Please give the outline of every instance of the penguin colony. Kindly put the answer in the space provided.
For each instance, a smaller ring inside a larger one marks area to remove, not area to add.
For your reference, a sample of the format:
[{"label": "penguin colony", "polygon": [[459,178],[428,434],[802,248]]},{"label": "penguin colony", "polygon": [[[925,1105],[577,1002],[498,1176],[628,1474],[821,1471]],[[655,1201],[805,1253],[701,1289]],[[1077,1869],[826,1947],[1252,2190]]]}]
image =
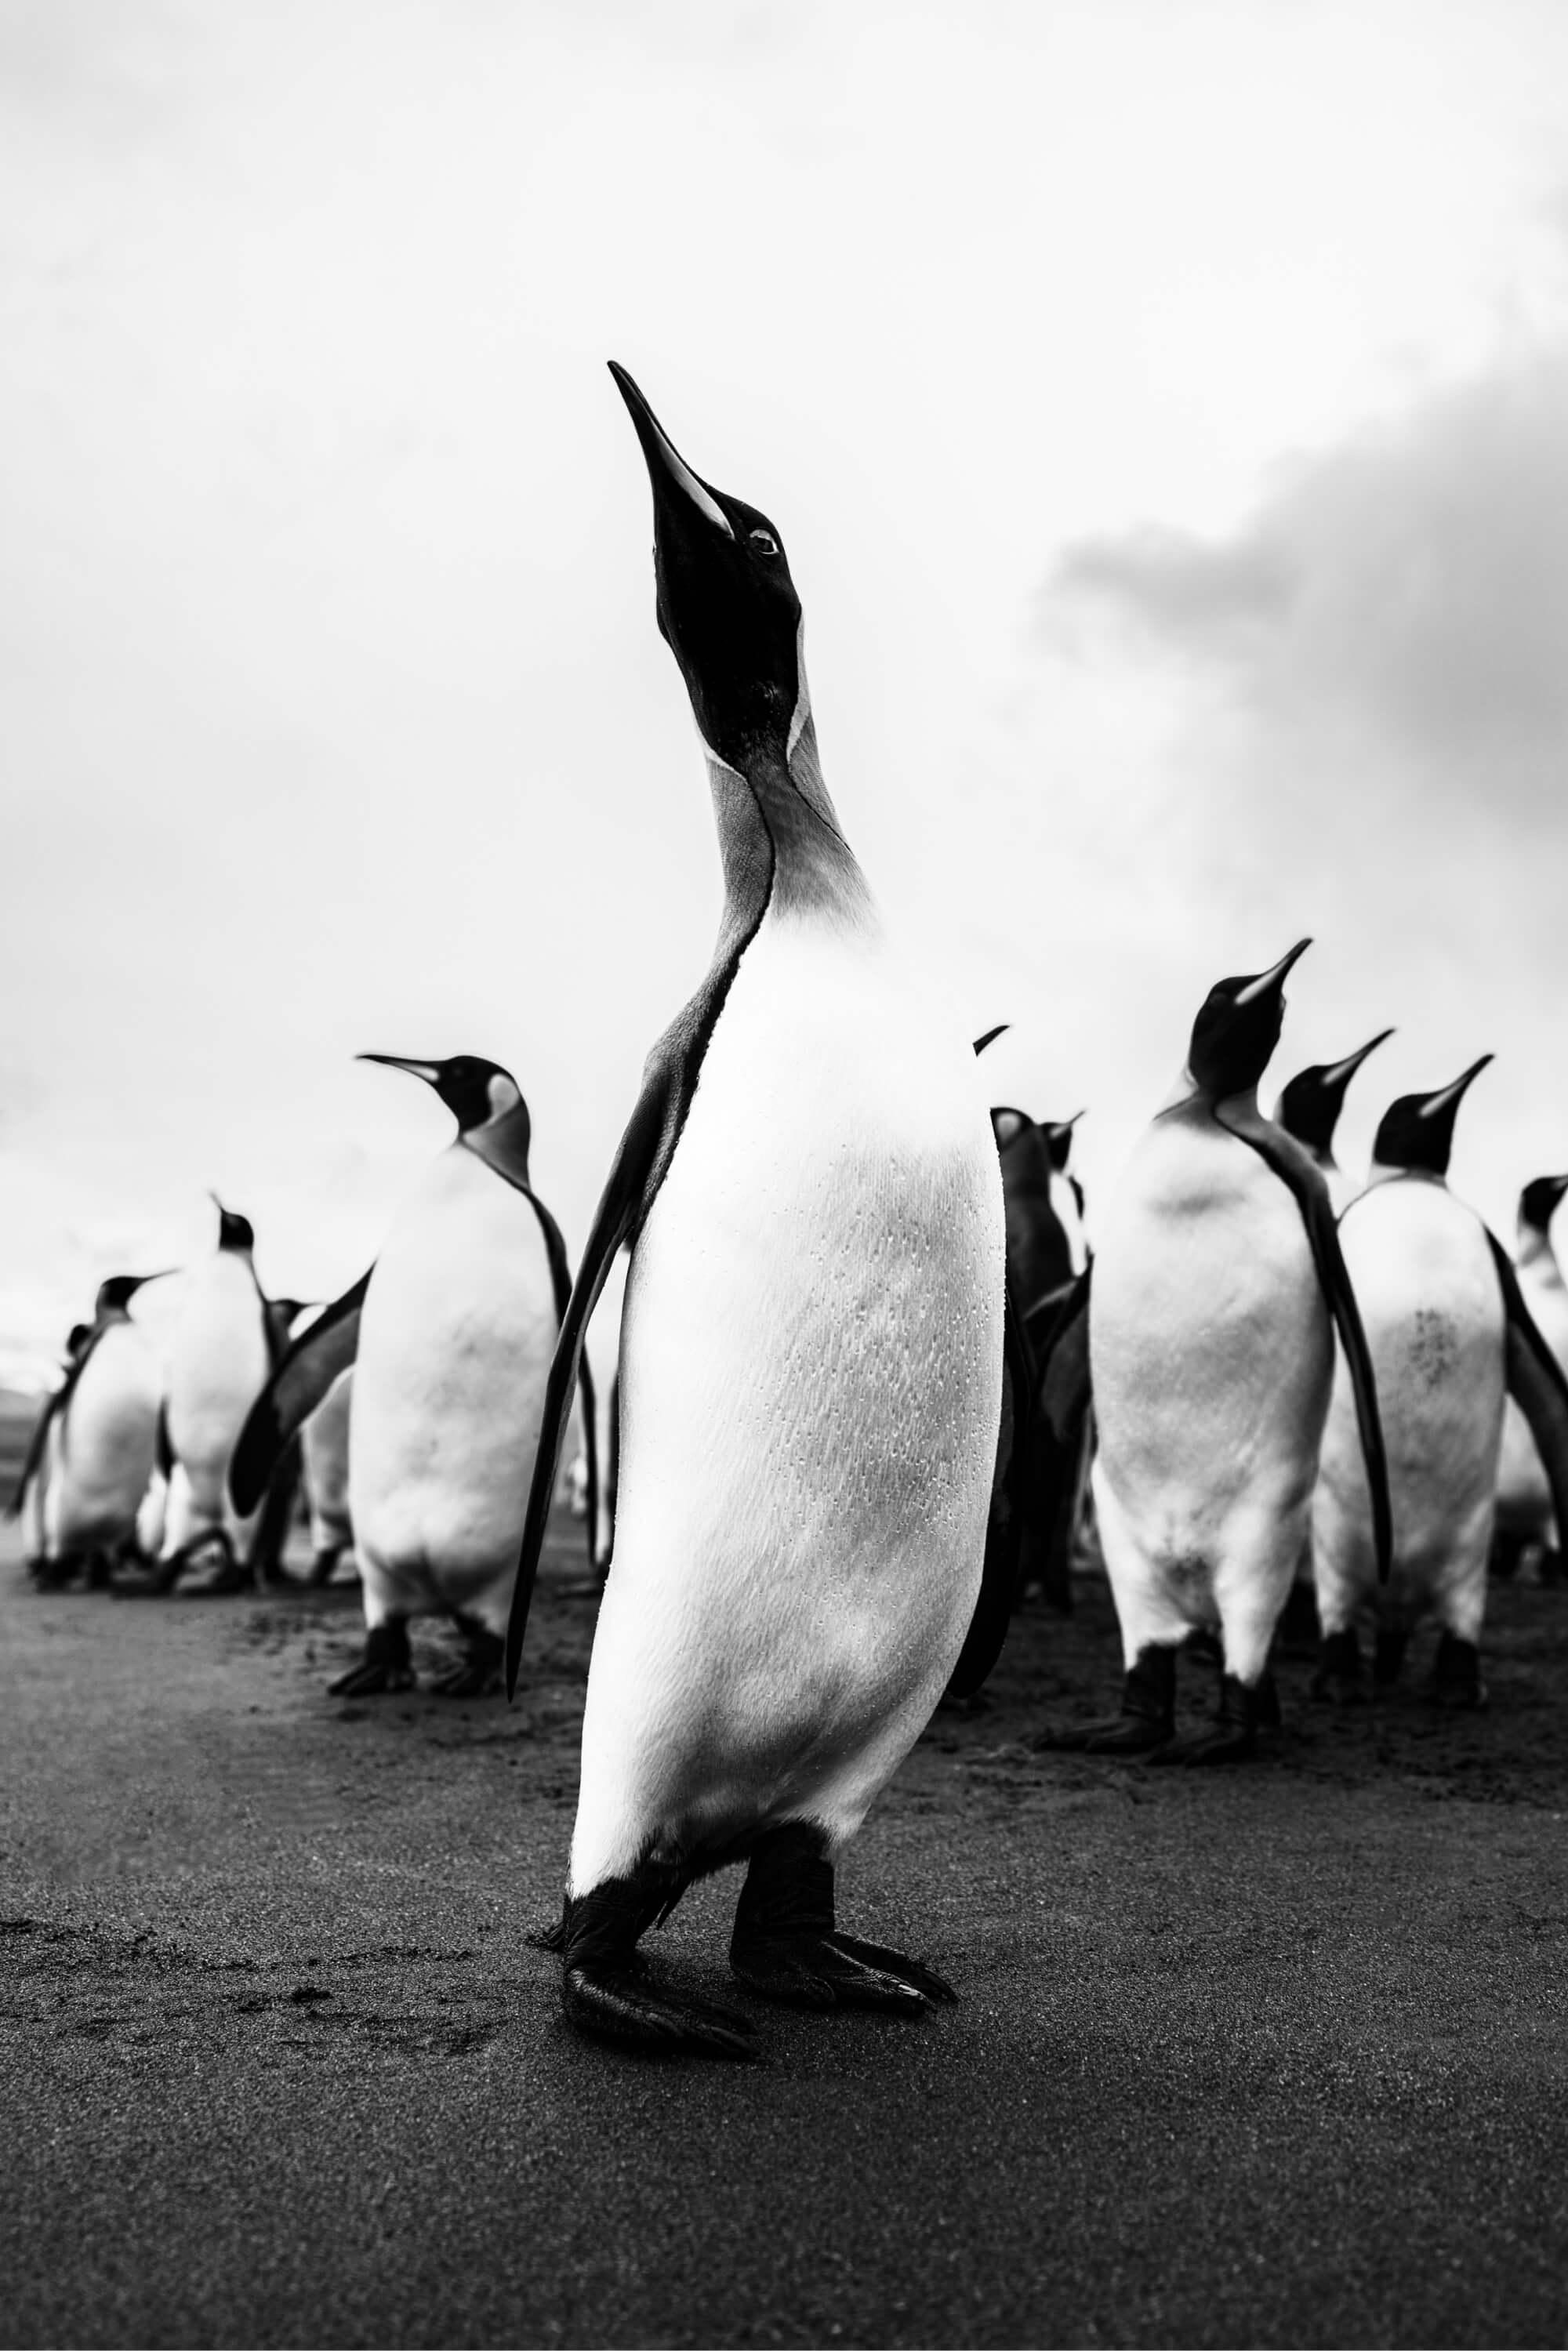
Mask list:
[{"label": "penguin colony", "polygon": [[[979,1687],[1026,1590],[1065,1602],[1075,1555],[1101,1554],[1123,1637],[1121,1704],[1104,1721],[1044,1730],[1039,1743],[1175,1765],[1239,1761],[1279,1719],[1269,1659],[1281,1624],[1316,1617],[1322,1698],[1361,1698],[1364,1630],[1378,1682],[1398,1674],[1413,1631],[1436,1625],[1435,1699],[1477,1706],[1487,1579],[1536,1548],[1552,1574],[1568,1513],[1568,1296],[1550,1238],[1568,1173],[1525,1185],[1511,1257],[1446,1182],[1456,1116],[1485,1059],[1440,1089],[1391,1105],[1359,1188],[1333,1156],[1345,1089],[1389,1030],[1259,1105],[1301,941],[1268,970],[1218,980],[1197,1013],[1181,1070],[1090,1230],[1071,1162],[1074,1125],[988,1102],[979,1057],[998,1032],[967,1040],[879,909],[827,788],[803,662],[801,612],[779,527],[689,467],[629,374],[612,363],[653,486],[656,621],[685,684],[706,764],[725,881],[724,914],[707,977],[655,1040],[574,1274],[559,1228],[529,1181],[530,1114],[513,1074],[486,1059],[361,1056],[431,1086],[456,1129],[397,1215],[375,1264],[329,1305],[267,1298],[256,1279],[251,1225],[220,1203],[215,1249],[183,1270],[105,1280],[35,1428],[13,1504],[38,1583],[134,1575],[165,1593],[204,1557],[218,1590],[285,1580],[283,1544],[303,1500],[318,1583],[351,1556],[363,1591],[364,1650],[332,1691],[358,1698],[412,1686],[411,1619],[446,1617],[463,1653],[434,1687],[452,1699],[514,1689],[574,1402],[583,1440],[570,1479],[601,1601],[585,1704],[578,1807],[559,1920],[543,1931],[573,2024],[636,2047],[759,2054],[749,2019],[664,1985],[639,1946],[699,1876],[743,1865],[728,1956],[737,1984],[762,2000],[918,2015],[956,1995],[932,1965],[842,1930],[834,1907],[837,1860],[941,1699]],[[616,1379],[596,1398],[584,1341],[612,1268],[626,1267]],[[1218,1708],[1197,1738],[1175,1734],[1176,1661],[1184,1649],[1218,1663]]]}]

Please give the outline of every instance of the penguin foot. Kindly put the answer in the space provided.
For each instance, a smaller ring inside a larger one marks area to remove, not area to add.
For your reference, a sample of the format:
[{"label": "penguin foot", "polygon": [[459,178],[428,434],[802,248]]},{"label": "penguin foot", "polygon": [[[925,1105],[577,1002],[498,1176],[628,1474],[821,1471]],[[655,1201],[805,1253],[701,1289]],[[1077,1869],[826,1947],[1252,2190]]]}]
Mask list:
[{"label": "penguin foot", "polygon": [[822,1832],[808,1823],[790,1823],[766,1834],[753,1850],[737,1913],[729,1956],[731,1971],[747,1989],[760,1997],[819,2011],[858,2007],[918,2017],[934,2004],[956,2001],[956,1991],[937,1972],[899,1953],[836,1931],[832,1869]]},{"label": "penguin foot", "polygon": [[434,1694],[450,1698],[467,1698],[487,1696],[501,1688],[505,1657],[505,1639],[476,1623],[459,1619],[463,1625],[466,1653],[464,1659],[429,1685]]},{"label": "penguin foot", "polygon": [[1222,1677],[1220,1710],[1210,1729],[1166,1743],[1147,1756],[1149,1763],[1200,1766],[1246,1761],[1255,1753],[1259,1726],[1277,1727],[1280,1719],[1279,1706],[1271,1675],[1266,1671],[1257,1685],[1249,1687],[1228,1674]]},{"label": "penguin foot", "polygon": [[315,1552],[305,1581],[312,1587],[324,1586],[330,1582],[336,1566],[345,1545],[323,1547]]},{"label": "penguin foot", "polygon": [[225,1596],[258,1588],[257,1574],[252,1565],[235,1557],[231,1552],[221,1569],[204,1588],[203,1596]]},{"label": "penguin foot", "polygon": [[1483,1708],[1487,1703],[1487,1693],[1481,1672],[1478,1646],[1445,1629],[1441,1635],[1431,1678],[1427,1694],[1434,1703],[1451,1709]]},{"label": "penguin foot", "polygon": [[935,2004],[955,2002],[959,1996],[948,1981],[934,1970],[904,1955],[836,1932],[820,1936],[741,1937],[738,1928],[730,1953],[730,1968],[737,1981],[757,1996],[789,2005],[821,2011],[858,2008],[917,2017]]},{"label": "penguin foot", "polygon": [[1318,1648],[1321,1634],[1315,1593],[1311,1583],[1298,1581],[1293,1583],[1277,1624],[1276,1635],[1283,1650],[1289,1654],[1310,1656]]},{"label": "penguin foot", "polygon": [[406,1622],[398,1618],[368,1629],[362,1662],[328,1685],[329,1696],[355,1697],[395,1693],[415,1687]]},{"label": "penguin foot", "polygon": [[744,2017],[722,2007],[675,1995],[653,1984],[643,1956],[634,1952],[618,1964],[595,1959],[568,1964],[562,1982],[562,2006],[569,2022],[580,2031],[649,2053],[708,2054],[755,2063],[767,2061]]},{"label": "penguin foot", "polygon": [[[199,1533],[159,1562],[154,1588],[161,1595],[172,1592],[185,1568],[204,1552],[220,1550],[225,1562],[225,1574],[232,1573],[236,1563],[226,1531],[208,1529]],[[206,1588],[212,1591],[235,1588],[225,1584],[221,1577]]]},{"label": "penguin foot", "polygon": [[1326,1698],[1336,1705],[1363,1704],[1365,1695],[1362,1681],[1363,1667],[1357,1634],[1353,1625],[1322,1636],[1318,1663],[1309,1687],[1313,1699]]},{"label": "penguin foot", "polygon": [[1544,1546],[1541,1552],[1538,1566],[1539,1583],[1544,1587],[1559,1587],[1568,1579],[1565,1570],[1563,1556],[1560,1551]]},{"label": "penguin foot", "polygon": [[1138,1651],[1124,1677],[1122,1708],[1117,1717],[1036,1735],[1030,1743],[1036,1751],[1085,1752],[1113,1757],[1148,1754],[1169,1742],[1175,1727],[1176,1648],[1148,1645]]},{"label": "penguin foot", "polygon": [[1374,1682],[1381,1687],[1391,1687],[1399,1678],[1408,1638],[1407,1633],[1402,1630],[1383,1628],[1375,1635],[1373,1671]]}]

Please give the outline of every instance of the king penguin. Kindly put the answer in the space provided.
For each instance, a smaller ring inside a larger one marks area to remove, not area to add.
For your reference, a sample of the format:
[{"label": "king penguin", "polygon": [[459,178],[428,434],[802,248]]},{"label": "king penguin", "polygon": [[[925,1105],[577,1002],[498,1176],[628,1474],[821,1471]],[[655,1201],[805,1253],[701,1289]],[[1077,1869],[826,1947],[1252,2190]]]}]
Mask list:
[{"label": "king penguin", "polygon": [[1387,1442],[1396,1537],[1391,1582],[1379,1592],[1372,1573],[1364,1487],[1354,1454],[1347,1399],[1335,1384],[1312,1521],[1314,1578],[1323,1644],[1315,1689],[1341,1700],[1361,1695],[1356,1616],[1369,1609],[1378,1623],[1374,1675],[1383,1684],[1396,1679],[1411,1630],[1429,1617],[1440,1627],[1431,1693],[1443,1704],[1479,1705],[1485,1699],[1479,1655],[1506,1392],[1518,1402],[1540,1451],[1560,1520],[1568,1502],[1568,1382],[1530,1314],[1511,1259],[1472,1209],[1453,1195],[1447,1181],[1456,1115],[1467,1090],[1492,1057],[1486,1054],[1445,1089],[1396,1100],[1377,1129],[1367,1187],[1347,1211],[1340,1230],[1378,1377]]},{"label": "king penguin", "polygon": [[636,2045],[754,2056],[746,2021],[662,1985],[635,1947],[693,1881],[731,1862],[747,1864],[728,1956],[733,1975],[753,1995],[816,2009],[868,2006],[915,2018],[954,1993],[932,1968],[838,1930],[833,1890],[837,1860],[951,1681],[960,1688],[995,1656],[1017,1559],[1008,1521],[993,1551],[987,1539],[1002,1448],[1004,1357],[1025,1378],[1004,1329],[1004,1217],[999,1171],[971,1047],[888,937],[824,786],[801,654],[801,611],[779,528],[764,514],[695,475],[624,370],[612,365],[653,482],[657,621],[685,683],[708,768],[726,892],[709,975],[653,1049],[585,1249],[553,1369],[508,1635],[508,1685],[514,1685],[576,1363],[592,1307],[617,1247],[630,1243],[621,1354],[621,1463],[614,1557],[595,1633],[583,1725],[580,1794],[562,1917],[547,1940],[563,1958],[563,2007],[574,2025]]},{"label": "king penguin", "polygon": [[[1251,1752],[1259,1726],[1279,1719],[1268,1665],[1271,1637],[1304,1545],[1333,1370],[1336,1328],[1352,1372],[1356,1416],[1385,1560],[1389,1543],[1387,1485],[1373,1375],[1322,1176],[1303,1149],[1260,1113],[1255,1092],[1281,1032],[1285,977],[1310,941],[1302,941],[1268,972],[1218,982],[1197,1017],[1186,1071],[1136,1148],[1104,1212],[1082,1299],[1099,1446],[1092,1477],[1100,1535],[1121,1629],[1125,1669],[1122,1713],[1111,1721],[1046,1736],[1040,1744],[1196,1763],[1226,1762]],[[1173,1736],[1176,1650],[1196,1629],[1220,1634],[1224,1664],[1218,1721],[1188,1740]]]},{"label": "king penguin", "polygon": [[332,1694],[355,1697],[409,1688],[414,1678],[407,1627],[412,1617],[439,1614],[455,1621],[465,1640],[465,1657],[433,1685],[441,1696],[476,1697],[498,1687],[507,1610],[549,1365],[570,1285],[563,1238],[529,1180],[530,1114],[517,1081],[500,1064],[467,1054],[430,1061],[377,1053],[359,1057],[422,1078],[456,1119],[456,1139],[435,1158],[395,1219],[374,1267],[294,1341],[247,1421],[231,1475],[235,1508],[252,1508],[286,1449],[351,1364],[348,1504],[361,1575],[366,1635],[362,1661],[330,1685]]},{"label": "king penguin", "polygon": [[246,1578],[255,1521],[232,1510],[225,1487],[230,1458],[246,1414],[267,1377],[273,1353],[266,1305],[254,1266],[255,1232],[247,1217],[226,1208],[213,1196],[219,1214],[218,1249],[183,1270],[168,1344],[162,1432],[168,1485],[159,1574],[160,1588],[171,1591],[190,1561],[205,1549],[220,1550],[225,1564],[215,1588],[235,1588]]},{"label": "king penguin", "polygon": [[137,1514],[153,1472],[162,1384],[155,1356],[126,1310],[144,1277],[114,1276],[99,1285],[92,1325],[77,1327],[63,1383],[46,1404],[31,1439],[11,1509],[24,1519],[27,1563],[39,1581],[57,1581],[84,1562],[90,1581],[102,1582],[115,1555],[135,1549]]},{"label": "king penguin", "polygon": [[[1542,1578],[1555,1583],[1563,1573],[1563,1531],[1552,1516],[1552,1489],[1526,1419],[1511,1395],[1502,1417],[1502,1452],[1497,1473],[1497,1524],[1492,1535],[1491,1565],[1493,1575],[1513,1575],[1524,1552],[1533,1544],[1540,1545]],[[1531,1319],[1564,1372],[1568,1372],[1568,1290],[1552,1242],[1552,1221],[1568,1191],[1568,1176],[1538,1176],[1521,1192],[1513,1261]]]},{"label": "king penguin", "polygon": [[1305,1148],[1323,1176],[1336,1218],[1342,1215],[1356,1189],[1354,1180],[1341,1168],[1333,1154],[1334,1134],[1349,1083],[1370,1055],[1395,1032],[1386,1028],[1355,1051],[1332,1065],[1312,1065],[1297,1073],[1283,1089],[1274,1112],[1274,1122]]}]

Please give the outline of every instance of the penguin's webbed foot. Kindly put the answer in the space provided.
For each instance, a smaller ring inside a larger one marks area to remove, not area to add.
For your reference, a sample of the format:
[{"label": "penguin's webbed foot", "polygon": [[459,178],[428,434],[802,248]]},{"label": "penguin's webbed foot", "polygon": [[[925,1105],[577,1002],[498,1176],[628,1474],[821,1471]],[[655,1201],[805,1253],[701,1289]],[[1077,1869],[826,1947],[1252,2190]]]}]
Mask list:
[{"label": "penguin's webbed foot", "polygon": [[730,1956],[731,1971],[745,1988],[759,1997],[818,2011],[855,2008],[918,2016],[933,2005],[957,2001],[956,1989],[935,1970],[900,1953],[835,1932],[818,1935],[742,1935],[738,1924]]},{"label": "penguin's webbed foot", "polygon": [[691,2053],[727,2057],[745,2062],[767,2062],[745,2018],[723,2007],[676,1995],[654,1984],[640,1953],[616,1962],[592,1959],[569,1963],[562,1978],[562,2005],[567,2019],[576,2029],[652,2053]]},{"label": "penguin's webbed foot", "polygon": [[1364,1703],[1365,1694],[1362,1680],[1363,1667],[1357,1633],[1353,1625],[1323,1635],[1315,1670],[1309,1689],[1313,1699],[1326,1698],[1339,1706]]},{"label": "penguin's webbed foot", "polygon": [[465,1656],[429,1685],[432,1692],[440,1696],[461,1698],[484,1697],[501,1689],[505,1658],[505,1638],[472,1619],[460,1616],[457,1620],[465,1638]]},{"label": "penguin's webbed foot", "polygon": [[1487,1705],[1487,1691],[1481,1674],[1478,1646],[1445,1629],[1441,1634],[1431,1678],[1426,1693],[1434,1703],[1450,1709],[1482,1708]]},{"label": "penguin's webbed foot", "polygon": [[938,2002],[952,2002],[958,1995],[936,1971],[894,1950],[841,1934],[835,1928],[832,1867],[822,1830],[809,1823],[794,1822],[766,1834],[753,1849],[737,1910],[729,1954],[731,1971],[747,1990],[763,1998],[821,2011],[859,2007],[916,2017]]},{"label": "penguin's webbed foot", "polygon": [[412,1689],[415,1683],[406,1623],[397,1618],[368,1630],[361,1663],[329,1684],[329,1695],[349,1697],[391,1694]]},{"label": "penguin's webbed foot", "polygon": [[324,1586],[329,1583],[344,1546],[329,1546],[318,1551],[313,1556],[306,1579],[308,1584],[313,1587]]},{"label": "penguin's webbed foot", "polygon": [[1277,1727],[1280,1720],[1279,1703],[1271,1674],[1265,1671],[1256,1685],[1249,1687],[1228,1673],[1222,1677],[1220,1708],[1213,1726],[1206,1731],[1169,1741],[1148,1756],[1149,1763],[1201,1766],[1246,1761],[1256,1752],[1259,1726]]},{"label": "penguin's webbed foot", "polygon": [[1145,1755],[1169,1742],[1175,1727],[1176,1648],[1149,1644],[1139,1650],[1125,1675],[1121,1712],[1116,1717],[1037,1734],[1030,1743],[1036,1751],[1083,1752],[1113,1758]]}]

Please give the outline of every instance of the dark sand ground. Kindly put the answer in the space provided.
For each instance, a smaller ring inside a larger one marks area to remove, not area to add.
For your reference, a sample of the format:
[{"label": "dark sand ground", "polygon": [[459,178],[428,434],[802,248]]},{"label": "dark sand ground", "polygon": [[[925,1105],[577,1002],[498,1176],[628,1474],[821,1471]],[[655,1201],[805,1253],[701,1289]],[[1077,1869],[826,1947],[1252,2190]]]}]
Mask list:
[{"label": "dark sand ground", "polygon": [[[773,2067],[635,2061],[570,2037],[559,2018],[555,1966],[522,1937],[558,1908],[592,1606],[561,1589],[580,1570],[576,1531],[560,1528],[537,1604],[518,1704],[329,1700],[323,1685],[358,1646],[355,1593],[168,1602],[29,1590],[10,1532],[0,1567],[0,2327],[7,2343],[439,2344],[1563,2343],[1568,2325],[1568,1595],[1505,1589],[1489,1635],[1491,1712],[1456,1721],[1407,1698],[1340,1717],[1309,1708],[1304,1664],[1284,1669],[1285,1731],[1265,1761],[1230,1773],[1158,1772],[1030,1753],[1023,1741],[1046,1717],[1103,1709],[1116,1680],[1108,1602],[1090,1587],[1074,1619],[1020,1618],[984,1712],[940,1716],[877,1809],[841,1879],[844,1924],[927,1956],[960,1984],[964,2004],[916,2024],[755,2009]],[[652,1947],[673,1975],[721,1998],[733,1876],[696,1890]]]}]

